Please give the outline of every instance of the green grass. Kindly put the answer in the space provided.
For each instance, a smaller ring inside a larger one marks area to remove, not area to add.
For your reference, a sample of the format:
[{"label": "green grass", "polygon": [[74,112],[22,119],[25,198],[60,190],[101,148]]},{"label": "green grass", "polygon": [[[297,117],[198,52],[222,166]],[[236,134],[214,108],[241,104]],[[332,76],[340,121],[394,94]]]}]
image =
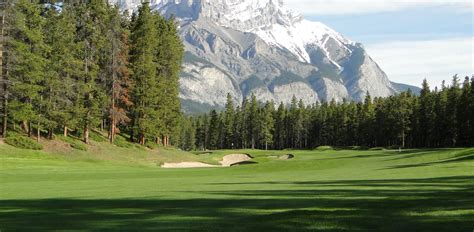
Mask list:
[{"label": "green grass", "polygon": [[[92,145],[88,152],[95,151],[94,155],[87,152],[74,150],[66,154],[16,149],[7,145],[0,145],[0,230],[5,231],[49,231],[53,230],[78,231],[307,231],[473,231],[474,225],[474,149],[418,150],[397,151],[391,150],[369,151],[340,150],[314,151],[290,151],[296,157],[291,160],[274,159],[275,155],[287,154],[289,151],[221,151],[192,154],[174,150],[127,149],[102,143]],[[248,153],[255,157],[256,164],[224,168],[175,170],[157,168],[154,162],[193,160],[215,163],[228,153]]]}]

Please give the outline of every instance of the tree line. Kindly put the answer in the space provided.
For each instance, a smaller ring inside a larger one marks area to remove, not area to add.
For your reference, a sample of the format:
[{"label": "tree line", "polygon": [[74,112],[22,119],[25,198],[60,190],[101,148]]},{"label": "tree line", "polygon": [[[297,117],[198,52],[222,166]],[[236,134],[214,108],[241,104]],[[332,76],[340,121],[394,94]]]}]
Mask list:
[{"label": "tree line", "polygon": [[191,117],[182,124],[180,146],[183,150],[191,150],[251,148],[266,149],[309,149],[324,145],[344,147],[349,146],[371,147],[414,148],[466,147],[474,145],[474,78],[466,77],[462,84],[456,75],[448,87],[443,81],[442,87],[431,90],[426,80],[423,81],[421,93],[418,97],[410,91],[386,98],[373,98],[368,94],[363,102],[344,101],[339,103],[332,101],[306,106],[294,97],[290,105],[281,104],[275,109],[275,102],[259,103],[255,96],[244,100],[242,106],[236,106],[229,94],[225,110],[220,112],[213,110],[207,114]]},{"label": "tree line", "polygon": [[167,147],[179,131],[178,125],[181,118],[179,95],[179,75],[184,51],[174,18],[166,19],[159,14],[152,11],[148,3],[144,3],[136,13],[121,12],[117,6],[109,5],[106,0],[66,1],[55,3],[31,0],[16,0],[4,5],[5,26],[8,39],[5,44],[6,54],[3,61],[4,71],[2,77],[5,84],[2,89],[2,136],[7,136],[9,130],[22,130],[30,136],[40,138],[42,132],[51,140],[56,132],[67,136],[71,132],[81,137],[88,144],[91,130],[108,130],[109,139],[112,143],[118,133],[127,134],[131,141],[143,144],[147,141],[159,142]]}]

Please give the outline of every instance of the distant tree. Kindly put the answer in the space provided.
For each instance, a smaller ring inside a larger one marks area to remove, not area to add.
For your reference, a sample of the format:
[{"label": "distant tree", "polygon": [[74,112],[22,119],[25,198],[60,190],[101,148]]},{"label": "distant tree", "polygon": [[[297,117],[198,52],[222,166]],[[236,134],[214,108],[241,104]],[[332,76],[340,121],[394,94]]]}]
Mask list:
[{"label": "distant tree", "polygon": [[225,107],[225,114],[223,122],[224,138],[224,144],[226,148],[235,148],[233,147],[234,139],[234,127],[235,115],[235,111],[233,99],[231,95],[227,93],[227,99]]},{"label": "distant tree", "polygon": [[246,120],[247,126],[247,130],[248,134],[249,142],[251,146],[251,149],[255,149],[257,144],[257,140],[259,136],[259,130],[258,132],[259,125],[259,121],[260,121],[258,112],[259,110],[259,105],[255,95],[252,94],[251,99],[247,108],[246,107],[247,113],[246,112],[247,118],[247,122]]},{"label": "distant tree", "polygon": [[280,103],[279,107],[275,113],[274,120],[275,118],[275,123],[274,128],[275,126],[274,133],[274,143],[277,149],[282,149],[287,145],[285,144],[286,138],[286,111],[285,107],[283,103]]},{"label": "distant tree", "polygon": [[472,101],[471,97],[472,89],[469,77],[465,77],[462,87],[460,95],[457,101],[457,113],[456,117],[457,119],[458,141],[458,145],[463,146],[469,146],[471,142],[471,138],[470,134],[473,129],[474,131],[474,120],[471,116],[470,110],[472,109],[470,105]]},{"label": "distant tree", "polygon": [[209,132],[209,148],[214,150],[219,148],[219,127],[220,123],[219,116],[216,110],[212,110],[210,113]]},{"label": "distant tree", "polygon": [[445,132],[446,134],[447,140],[445,141],[445,145],[452,147],[456,146],[458,141],[459,136],[458,125],[458,106],[457,106],[461,93],[461,89],[458,76],[454,75],[451,85],[447,91],[446,115],[446,119],[447,127]]},{"label": "distant tree", "polygon": [[435,130],[434,125],[434,98],[432,94],[428,83],[426,79],[424,79],[422,84],[422,88],[419,99],[419,113],[418,111],[419,119],[419,138],[421,146],[432,147],[431,140],[432,132]]},{"label": "distant tree", "polygon": [[437,128],[433,133],[433,142],[435,147],[441,147],[445,146],[446,135],[445,133],[448,126],[446,113],[447,97],[447,91],[443,80],[443,83],[440,90],[436,89],[434,92],[434,124]]},{"label": "distant tree", "polygon": [[261,133],[262,137],[260,143],[264,144],[265,150],[268,150],[270,144],[271,146],[273,142],[274,122],[274,103],[272,102],[267,102],[264,107],[261,111]]}]

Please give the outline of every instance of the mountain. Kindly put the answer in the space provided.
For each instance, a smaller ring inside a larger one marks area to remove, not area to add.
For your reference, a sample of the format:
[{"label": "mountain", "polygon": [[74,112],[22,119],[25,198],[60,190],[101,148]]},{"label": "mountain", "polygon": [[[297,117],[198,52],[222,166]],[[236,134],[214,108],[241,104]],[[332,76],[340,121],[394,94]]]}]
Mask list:
[{"label": "mountain", "polygon": [[[367,53],[362,44],[351,41],[322,23],[306,20],[298,13],[288,9],[281,0],[151,0],[153,9],[168,17],[173,16],[179,21],[180,31],[186,51],[181,80],[181,97],[185,111],[205,111],[210,108],[224,106],[226,97],[229,92],[238,103],[255,93],[259,100],[289,103],[294,96],[309,105],[318,101],[342,100],[346,99],[359,101],[364,99],[367,92],[376,97],[387,97],[400,91],[400,86],[392,83],[378,65]],[[112,3],[117,3],[124,9],[135,10],[139,5],[140,0],[112,0]]]}]

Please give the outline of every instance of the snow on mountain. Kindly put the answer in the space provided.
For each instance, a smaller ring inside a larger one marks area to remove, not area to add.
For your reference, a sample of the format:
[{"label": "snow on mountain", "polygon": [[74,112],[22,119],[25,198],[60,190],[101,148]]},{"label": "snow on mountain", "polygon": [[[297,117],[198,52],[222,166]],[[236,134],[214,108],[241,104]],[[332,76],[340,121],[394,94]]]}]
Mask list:
[{"label": "snow on mountain", "polygon": [[[351,41],[322,23],[306,20],[300,14],[285,7],[283,0],[151,0],[151,7],[167,16],[175,16],[181,23],[180,31],[186,50],[186,55],[181,82],[181,97],[185,106],[191,111],[208,107],[224,106],[226,93],[230,93],[237,102],[253,94],[262,101],[271,100],[278,102],[290,103],[292,97],[302,98],[308,105],[322,100],[326,101],[347,99],[362,100],[368,91],[372,96],[389,96],[399,91],[390,82],[386,75],[370,57],[361,44]],[[110,0],[113,4],[118,4],[124,9],[136,10],[141,0]]]}]

